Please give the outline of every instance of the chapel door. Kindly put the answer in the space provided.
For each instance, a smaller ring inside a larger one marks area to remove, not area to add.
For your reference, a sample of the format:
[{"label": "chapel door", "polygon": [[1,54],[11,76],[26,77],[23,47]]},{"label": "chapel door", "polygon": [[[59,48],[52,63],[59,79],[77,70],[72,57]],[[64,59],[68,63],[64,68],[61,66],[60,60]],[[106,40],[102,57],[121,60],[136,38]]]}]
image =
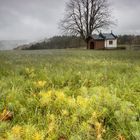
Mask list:
[{"label": "chapel door", "polygon": [[90,49],[95,49],[95,44],[96,43],[92,42],[90,44]]}]

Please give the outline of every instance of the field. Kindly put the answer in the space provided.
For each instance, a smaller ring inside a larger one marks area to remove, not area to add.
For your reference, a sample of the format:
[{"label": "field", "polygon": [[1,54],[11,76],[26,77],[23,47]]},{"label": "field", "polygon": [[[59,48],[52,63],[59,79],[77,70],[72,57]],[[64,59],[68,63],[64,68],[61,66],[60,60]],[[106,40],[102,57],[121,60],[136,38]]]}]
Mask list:
[{"label": "field", "polygon": [[97,51],[75,50],[51,50],[47,51],[1,51],[0,54],[0,140],[140,140],[140,51]]}]

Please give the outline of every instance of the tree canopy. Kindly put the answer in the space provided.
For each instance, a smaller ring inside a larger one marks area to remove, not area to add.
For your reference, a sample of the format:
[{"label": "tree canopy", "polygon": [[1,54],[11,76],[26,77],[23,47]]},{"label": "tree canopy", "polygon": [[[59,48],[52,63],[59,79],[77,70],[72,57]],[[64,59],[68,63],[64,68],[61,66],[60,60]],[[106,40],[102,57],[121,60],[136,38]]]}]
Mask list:
[{"label": "tree canopy", "polygon": [[98,31],[103,28],[107,27],[112,23],[111,20],[111,16],[109,8],[109,5],[107,0],[70,0],[66,5],[66,13],[63,20],[61,20],[60,25],[61,26],[60,28],[66,33],[73,35],[80,35],[83,39],[83,40],[87,41],[88,37],[92,35],[94,31]]}]

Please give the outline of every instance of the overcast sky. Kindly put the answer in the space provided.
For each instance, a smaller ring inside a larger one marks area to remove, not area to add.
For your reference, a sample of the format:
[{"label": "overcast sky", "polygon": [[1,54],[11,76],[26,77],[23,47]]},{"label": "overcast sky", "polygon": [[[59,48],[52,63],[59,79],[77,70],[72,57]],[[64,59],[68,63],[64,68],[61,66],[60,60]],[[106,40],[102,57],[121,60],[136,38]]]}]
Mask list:
[{"label": "overcast sky", "polygon": [[[24,40],[41,39],[46,38],[55,35],[60,34],[58,27],[59,20],[63,18],[64,11],[65,7],[65,2],[69,0],[0,0],[0,40],[5,40],[22,39],[20,40],[26,39]],[[112,30],[117,34],[123,34],[127,33],[136,34],[140,34],[140,0],[109,0],[111,4],[112,14],[112,15],[117,21],[117,27],[114,27],[108,31]]]}]

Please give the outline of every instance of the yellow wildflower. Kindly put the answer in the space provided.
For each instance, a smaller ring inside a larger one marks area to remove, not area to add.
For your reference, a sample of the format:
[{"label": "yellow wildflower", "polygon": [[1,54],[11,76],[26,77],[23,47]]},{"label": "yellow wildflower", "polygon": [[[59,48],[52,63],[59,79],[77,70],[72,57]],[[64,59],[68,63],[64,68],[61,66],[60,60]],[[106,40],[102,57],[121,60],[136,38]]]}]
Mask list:
[{"label": "yellow wildflower", "polygon": [[12,133],[16,136],[20,136],[22,132],[22,127],[18,125],[14,126],[12,129]]},{"label": "yellow wildflower", "polygon": [[48,126],[48,133],[51,133],[55,128],[55,124],[54,123],[50,123]]},{"label": "yellow wildflower", "polygon": [[51,102],[52,98],[52,91],[48,91],[50,92],[44,93],[45,92],[40,93],[41,98],[40,99],[41,106],[42,105],[44,106],[47,105]]},{"label": "yellow wildflower", "polygon": [[55,115],[53,114],[52,113],[49,117],[50,121],[55,121]]},{"label": "yellow wildflower", "polygon": [[96,119],[97,117],[97,113],[95,112],[93,112],[92,117]]},{"label": "yellow wildflower", "polygon": [[86,108],[88,105],[89,100],[88,99],[81,96],[78,96],[77,99],[77,104],[81,107]]},{"label": "yellow wildflower", "polygon": [[57,93],[56,91],[56,96],[58,100],[64,100],[65,98],[65,94],[63,92],[59,91]]},{"label": "yellow wildflower", "polygon": [[34,83],[37,88],[42,88],[46,85],[46,81],[38,81]]},{"label": "yellow wildflower", "polygon": [[73,108],[76,107],[76,102],[74,98],[68,97],[67,100],[69,106]]},{"label": "yellow wildflower", "polygon": [[33,140],[42,140],[42,135],[40,133],[36,132],[33,136]]},{"label": "yellow wildflower", "polygon": [[54,114],[52,114],[48,116],[48,120],[49,122],[48,127],[48,131],[47,131],[49,134],[53,132],[57,129],[56,118]]},{"label": "yellow wildflower", "polygon": [[68,116],[69,114],[70,113],[66,110],[62,110],[62,115],[64,116]]}]

